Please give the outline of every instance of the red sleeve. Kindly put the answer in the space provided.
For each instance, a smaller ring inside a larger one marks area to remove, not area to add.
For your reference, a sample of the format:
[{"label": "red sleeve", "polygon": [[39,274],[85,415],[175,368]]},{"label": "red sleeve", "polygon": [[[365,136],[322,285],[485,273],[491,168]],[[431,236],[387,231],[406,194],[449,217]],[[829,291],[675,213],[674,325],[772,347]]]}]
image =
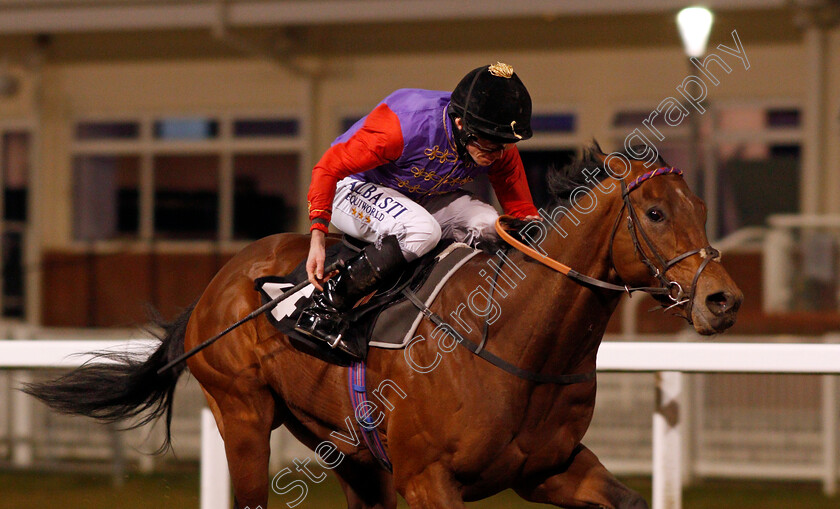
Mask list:
[{"label": "red sleeve", "polygon": [[352,174],[366,171],[399,158],[402,153],[404,144],[399,120],[395,113],[383,103],[373,110],[367,117],[362,127],[344,142],[335,144],[328,149],[313,169],[312,178],[307,197],[310,221],[320,219],[312,224],[309,230],[316,229],[328,232],[327,225],[331,217],[332,206],[338,181]]},{"label": "red sleeve", "polygon": [[505,213],[518,218],[523,218],[528,215],[538,215],[538,211],[533,203],[523,164],[516,146],[510,146],[503,154],[502,158],[495,162],[488,175],[497,197]]}]

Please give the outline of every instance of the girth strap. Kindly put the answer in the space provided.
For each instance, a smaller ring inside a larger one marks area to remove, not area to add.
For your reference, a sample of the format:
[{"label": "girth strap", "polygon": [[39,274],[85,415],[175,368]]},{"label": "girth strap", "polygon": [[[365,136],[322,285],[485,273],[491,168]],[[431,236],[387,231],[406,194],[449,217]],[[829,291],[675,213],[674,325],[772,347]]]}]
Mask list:
[{"label": "girth strap", "polygon": [[356,420],[359,426],[360,434],[364,442],[379,464],[383,469],[389,472],[393,472],[393,468],[388,456],[387,452],[380,438],[376,425],[372,420],[370,415],[365,414],[362,420],[359,420],[359,408],[367,404],[366,387],[366,365],[364,361],[356,361],[348,368],[348,382],[350,398]]},{"label": "girth strap", "polygon": [[452,326],[445,322],[440,316],[433,312],[409,289],[404,289],[402,293],[435,325],[445,327],[448,333],[452,334],[457,340],[459,344],[478,356],[505,371],[522,379],[541,384],[546,383],[561,385],[568,385],[590,381],[596,377],[596,371],[584,373],[555,375],[539,373],[520,368],[502,359],[462,336]]}]

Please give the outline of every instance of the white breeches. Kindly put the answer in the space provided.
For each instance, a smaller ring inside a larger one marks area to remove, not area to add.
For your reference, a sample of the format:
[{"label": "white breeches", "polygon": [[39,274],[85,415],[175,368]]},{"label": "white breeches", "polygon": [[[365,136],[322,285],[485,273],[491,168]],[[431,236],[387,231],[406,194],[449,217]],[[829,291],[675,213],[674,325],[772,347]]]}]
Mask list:
[{"label": "white breeches", "polygon": [[492,237],[494,230],[494,224],[498,214],[494,208],[465,191],[458,191],[428,198],[422,205],[393,189],[368,182],[359,181],[348,177],[338,183],[333,205],[332,222],[341,232],[372,243],[386,235],[395,235],[406,259],[410,261],[430,251],[441,238],[449,238],[472,245],[482,238]]}]

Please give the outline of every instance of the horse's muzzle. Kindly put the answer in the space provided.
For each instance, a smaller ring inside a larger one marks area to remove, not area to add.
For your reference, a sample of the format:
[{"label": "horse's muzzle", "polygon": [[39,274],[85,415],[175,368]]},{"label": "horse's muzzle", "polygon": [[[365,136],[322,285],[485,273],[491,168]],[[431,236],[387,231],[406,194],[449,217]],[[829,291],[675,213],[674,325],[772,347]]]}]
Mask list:
[{"label": "horse's muzzle", "polygon": [[695,300],[701,300],[702,304],[696,301],[692,311],[692,321],[698,333],[708,335],[722,332],[734,325],[738,311],[743,300],[743,294],[739,291],[720,290],[703,296],[697,296]]}]

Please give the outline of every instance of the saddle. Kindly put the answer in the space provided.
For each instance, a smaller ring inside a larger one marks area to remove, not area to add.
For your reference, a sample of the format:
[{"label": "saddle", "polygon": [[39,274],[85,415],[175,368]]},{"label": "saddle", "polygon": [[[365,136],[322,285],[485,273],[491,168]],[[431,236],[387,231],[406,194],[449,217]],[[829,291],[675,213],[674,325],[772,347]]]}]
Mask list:
[{"label": "saddle", "polygon": [[[396,349],[404,348],[408,344],[424,315],[408,297],[412,295],[429,306],[451,276],[466,262],[481,251],[461,243],[444,240],[429,253],[410,263],[393,283],[364,299],[352,309],[344,314],[344,318],[358,334],[362,335],[369,347]],[[322,343],[294,330],[294,326],[301,311],[310,304],[314,287],[310,284],[265,313],[270,323],[290,338],[292,345],[299,350],[334,364],[348,366],[352,363],[338,350],[331,350]],[[304,261],[287,275],[261,277],[255,280],[255,289],[260,293],[263,305],[298,283],[308,280]],[[366,243],[345,235],[340,242],[327,248],[325,266],[329,265],[338,259],[347,259],[363,249]]]}]

